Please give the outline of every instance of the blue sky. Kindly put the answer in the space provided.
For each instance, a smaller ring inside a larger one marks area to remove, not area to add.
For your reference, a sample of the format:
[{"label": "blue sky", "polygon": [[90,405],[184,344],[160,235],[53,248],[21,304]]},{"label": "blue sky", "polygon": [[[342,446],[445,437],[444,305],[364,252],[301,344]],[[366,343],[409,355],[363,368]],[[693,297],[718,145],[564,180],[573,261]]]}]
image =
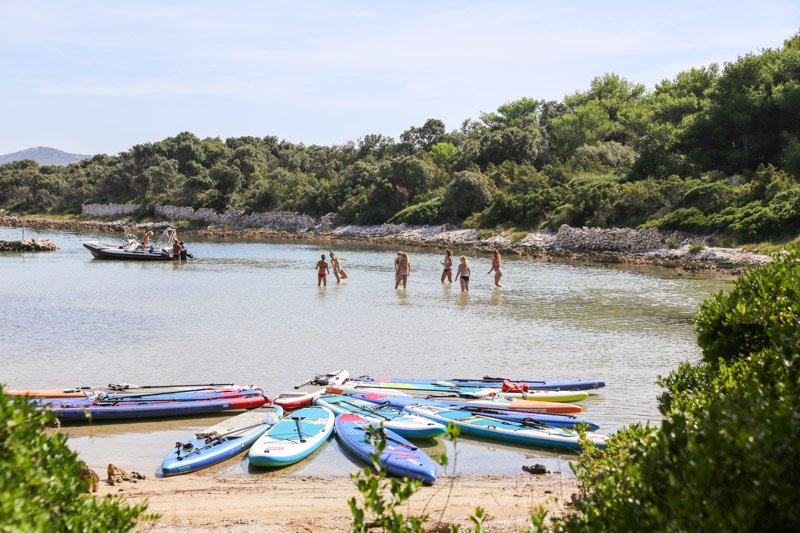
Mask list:
[{"label": "blue sky", "polygon": [[448,129],[521,96],[553,100],[586,88],[594,76],[610,71],[650,86],[687,68],[725,61],[758,49],[776,47],[800,29],[800,2],[784,0],[687,2],[509,1],[326,1],[313,2],[125,1],[0,1],[0,154],[43,144],[76,153],[114,153],[187,130],[203,136],[275,135],[295,142],[339,144],[373,132],[393,136],[432,117],[443,119]]}]

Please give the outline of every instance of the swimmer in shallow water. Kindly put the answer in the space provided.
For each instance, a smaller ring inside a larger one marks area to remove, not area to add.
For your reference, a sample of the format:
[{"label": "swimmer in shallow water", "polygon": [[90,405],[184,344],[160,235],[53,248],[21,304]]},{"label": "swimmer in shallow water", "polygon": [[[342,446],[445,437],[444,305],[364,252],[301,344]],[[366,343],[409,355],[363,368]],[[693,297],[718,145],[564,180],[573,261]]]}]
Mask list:
[{"label": "swimmer in shallow water", "polygon": [[468,259],[464,256],[461,255],[456,277],[459,281],[462,293],[463,291],[469,292],[469,283],[471,272]]},{"label": "swimmer in shallow water", "polygon": [[406,289],[407,281],[411,271],[410,261],[408,255],[404,252],[398,251],[395,260],[395,277],[396,281],[395,288],[396,290],[402,282],[403,289]]},{"label": "swimmer in shallow water", "polygon": [[494,270],[495,274],[494,282],[496,287],[502,287],[499,282],[503,274],[501,266],[501,256],[499,250],[494,250],[492,253],[492,266],[490,270],[487,274],[491,274]]},{"label": "swimmer in shallow water", "polygon": [[331,265],[333,273],[338,283],[342,280],[348,278],[348,276],[344,269],[341,266],[340,262],[347,259],[336,255],[331,250],[330,255]]},{"label": "swimmer in shallow water", "polygon": [[315,267],[318,271],[318,288],[322,283],[326,288],[327,284],[327,277],[329,269],[329,266],[326,260],[326,257],[323,253],[321,256],[321,260],[317,262]]},{"label": "swimmer in shallow water", "polygon": [[441,283],[444,283],[445,279],[447,279],[449,283],[452,283],[452,273],[453,259],[451,250],[447,249],[446,248],[444,261],[440,262],[443,266],[443,271],[441,277]]}]

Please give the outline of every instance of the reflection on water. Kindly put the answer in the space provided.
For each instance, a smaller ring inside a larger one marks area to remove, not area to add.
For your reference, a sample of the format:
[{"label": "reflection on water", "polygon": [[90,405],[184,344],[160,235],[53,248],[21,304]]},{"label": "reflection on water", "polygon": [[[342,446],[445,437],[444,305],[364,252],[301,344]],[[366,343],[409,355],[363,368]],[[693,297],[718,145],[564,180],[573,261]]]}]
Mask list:
[{"label": "reflection on water", "polygon": [[[272,395],[317,373],[343,367],[360,374],[448,378],[490,375],[535,378],[602,378],[609,386],[585,402],[589,416],[610,431],[622,424],[657,418],[655,378],[698,354],[691,323],[700,301],[726,285],[719,279],[654,270],[647,272],[555,264],[506,258],[503,290],[493,287],[493,277],[478,275],[471,280],[470,293],[461,293],[457,283],[441,285],[440,255],[412,252],[414,272],[406,290],[394,290],[393,250],[352,244],[333,251],[347,257],[348,281],[337,285],[332,275],[327,288],[316,289],[315,261],[329,249],[302,243],[208,241],[189,243],[196,260],[183,263],[144,264],[93,260],[80,243],[97,236],[43,231],[34,236],[50,238],[62,248],[58,253],[0,255],[0,379],[13,387],[45,387],[124,382],[147,384],[216,381],[255,383]],[[489,271],[489,257],[472,257],[473,272]],[[0,227],[0,239],[19,239],[19,231]],[[327,468],[324,451],[309,470]],[[159,458],[169,451],[154,445],[156,437],[147,444]],[[167,422],[169,428],[184,428],[187,422]],[[473,449],[487,449],[483,443],[471,443]],[[481,463],[474,457],[464,467]]]}]

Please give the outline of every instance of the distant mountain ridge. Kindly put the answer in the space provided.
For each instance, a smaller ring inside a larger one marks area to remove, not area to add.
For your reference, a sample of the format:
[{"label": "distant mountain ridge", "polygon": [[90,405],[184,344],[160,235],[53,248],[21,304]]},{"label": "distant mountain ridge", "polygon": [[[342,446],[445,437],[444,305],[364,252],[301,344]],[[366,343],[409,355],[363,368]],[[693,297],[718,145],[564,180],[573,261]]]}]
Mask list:
[{"label": "distant mountain ridge", "polygon": [[77,162],[93,156],[89,155],[68,153],[54,148],[40,146],[4,155],[0,155],[0,165],[21,160],[33,160],[42,165],[66,165]]}]

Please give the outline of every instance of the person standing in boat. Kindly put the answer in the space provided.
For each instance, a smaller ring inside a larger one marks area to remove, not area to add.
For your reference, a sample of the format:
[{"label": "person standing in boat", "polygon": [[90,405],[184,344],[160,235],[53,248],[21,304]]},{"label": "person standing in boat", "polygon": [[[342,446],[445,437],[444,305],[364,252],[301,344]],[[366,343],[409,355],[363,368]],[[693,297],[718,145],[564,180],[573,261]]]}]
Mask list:
[{"label": "person standing in boat", "polygon": [[153,234],[153,230],[145,232],[145,233],[143,237],[142,244],[142,249],[145,251],[152,251],[152,247],[149,243],[149,238],[154,235]]},{"label": "person standing in boat", "polygon": [[441,277],[441,283],[445,283],[445,279],[447,279],[449,283],[452,283],[452,273],[453,259],[451,250],[447,249],[446,248],[445,253],[444,261],[439,262],[443,265],[443,271]]},{"label": "person standing in boat", "polygon": [[403,289],[406,289],[408,278],[411,272],[410,260],[408,256],[405,252],[398,252],[395,261],[396,277],[396,282],[395,289],[397,289],[402,282]]},{"label": "person standing in boat", "polygon": [[321,256],[321,260],[316,263],[316,268],[318,271],[318,288],[322,283],[326,288],[327,284],[327,277],[329,269],[329,266],[326,260],[326,257],[323,253]]},{"label": "person standing in boat", "polygon": [[503,274],[501,266],[501,256],[499,250],[494,250],[492,253],[492,266],[490,270],[487,274],[491,274],[494,270],[495,274],[494,282],[496,287],[502,287],[499,282]]},{"label": "person standing in boat", "polygon": [[460,263],[457,272],[457,278],[459,281],[462,293],[463,291],[469,292],[469,283],[471,272],[468,259],[464,256],[460,256]]},{"label": "person standing in boat", "polygon": [[331,250],[330,255],[331,265],[334,276],[336,277],[337,283],[340,283],[342,279],[346,279],[349,277],[345,271],[341,266],[340,262],[347,259],[336,255]]}]

